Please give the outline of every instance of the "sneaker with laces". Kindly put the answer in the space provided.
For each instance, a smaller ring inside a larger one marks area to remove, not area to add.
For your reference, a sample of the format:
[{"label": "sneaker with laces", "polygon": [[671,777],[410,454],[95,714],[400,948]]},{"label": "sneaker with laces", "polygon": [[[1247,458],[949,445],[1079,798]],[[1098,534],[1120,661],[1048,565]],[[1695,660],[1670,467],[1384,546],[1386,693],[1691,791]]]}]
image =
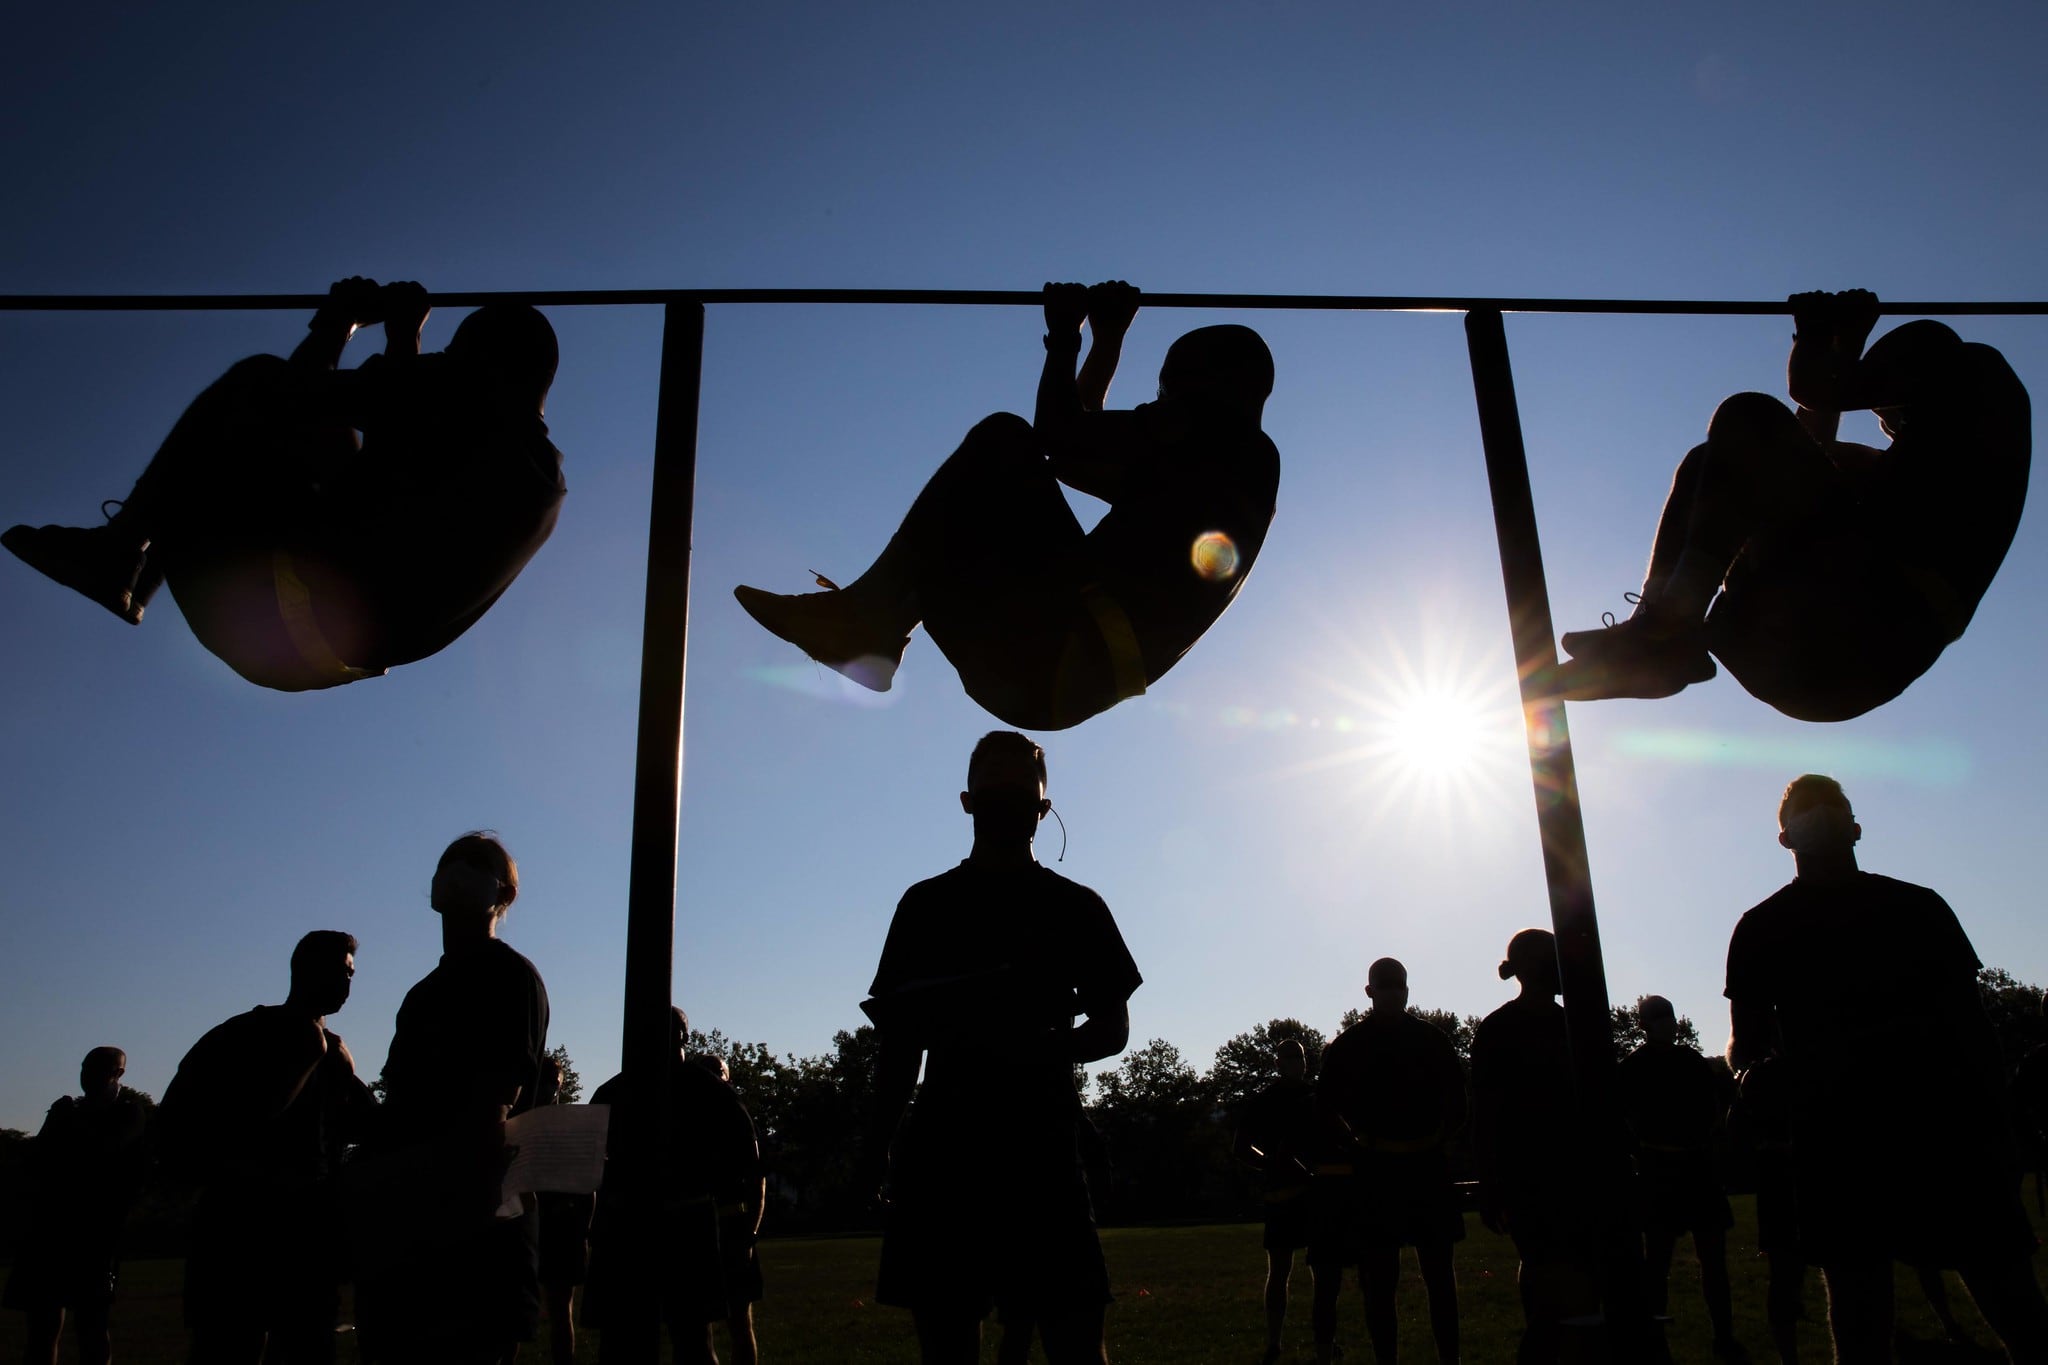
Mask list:
[{"label": "sneaker with laces", "polygon": [[132,595],[144,566],[144,550],[112,527],[81,528],[51,525],[40,527],[18,525],[0,534],[0,545],[47,577],[84,595],[132,625],[140,622],[143,611]]},{"label": "sneaker with laces", "polygon": [[735,597],[748,614],[771,633],[803,650],[808,656],[872,691],[889,692],[910,638],[868,617],[844,591],[835,589],[810,594],[777,594],[744,585],[734,588]]},{"label": "sneaker with laces", "polygon": [[1564,701],[1583,701],[1624,698],[1653,699],[1671,696],[1692,684],[1712,680],[1718,670],[1706,646],[1706,633],[1702,623],[1657,621],[1640,613],[1626,621],[1598,631],[1579,632],[1578,648],[1567,647],[1576,656],[1557,668],[1551,690]]}]

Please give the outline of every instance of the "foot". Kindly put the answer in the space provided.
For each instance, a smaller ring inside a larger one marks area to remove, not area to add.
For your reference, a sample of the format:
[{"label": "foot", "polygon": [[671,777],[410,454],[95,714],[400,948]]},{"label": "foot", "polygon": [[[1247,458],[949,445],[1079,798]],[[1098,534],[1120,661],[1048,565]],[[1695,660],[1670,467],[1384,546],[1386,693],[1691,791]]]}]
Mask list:
[{"label": "foot", "polygon": [[842,590],[796,595],[776,594],[742,585],[734,590],[735,597],[752,618],[778,637],[796,645],[812,658],[874,692],[889,691],[910,639],[864,613],[849,594]]},{"label": "foot", "polygon": [[1640,610],[1626,621],[1602,629],[1566,633],[1561,642],[1573,659],[1558,668],[1552,690],[1564,700],[1581,701],[1621,698],[1662,698],[1715,676],[1717,668],[1707,649],[1704,624],[1696,621],[1658,617]]},{"label": "foot", "polygon": [[144,550],[110,527],[86,528],[18,525],[0,534],[0,545],[46,576],[90,598],[130,624],[140,624],[144,604],[134,601],[133,592],[144,561]]}]

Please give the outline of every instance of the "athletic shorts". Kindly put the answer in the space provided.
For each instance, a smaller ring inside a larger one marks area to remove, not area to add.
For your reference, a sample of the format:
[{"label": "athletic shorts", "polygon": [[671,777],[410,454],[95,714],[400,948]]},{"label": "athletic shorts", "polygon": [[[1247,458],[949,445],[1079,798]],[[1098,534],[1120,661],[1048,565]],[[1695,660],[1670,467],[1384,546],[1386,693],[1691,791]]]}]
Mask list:
[{"label": "athletic shorts", "polygon": [[1007,1119],[929,1114],[915,1115],[896,1143],[891,1172],[891,1204],[883,1242],[876,1298],[880,1303],[953,1315],[983,1316],[1000,1304],[1007,1313],[1044,1317],[1101,1307],[1111,1301],[1106,1263],[1102,1255],[1072,1118]]},{"label": "athletic shorts", "polygon": [[1309,1246],[1314,1232],[1314,1196],[1310,1186],[1302,1186],[1291,1190],[1270,1192],[1264,1206],[1264,1227],[1261,1244],[1265,1250],[1291,1252]]},{"label": "athletic shorts", "polygon": [[1644,1231],[1674,1237],[1689,1233],[1725,1231],[1733,1226],[1733,1214],[1708,1152],[1668,1153],[1645,1150],[1639,1154],[1637,1188],[1639,1209]]}]

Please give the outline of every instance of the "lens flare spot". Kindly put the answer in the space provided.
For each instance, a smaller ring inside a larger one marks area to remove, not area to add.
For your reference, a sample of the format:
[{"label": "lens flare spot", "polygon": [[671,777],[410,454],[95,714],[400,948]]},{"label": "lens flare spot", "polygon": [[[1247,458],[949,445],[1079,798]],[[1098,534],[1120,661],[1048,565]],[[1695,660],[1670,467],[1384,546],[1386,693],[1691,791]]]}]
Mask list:
[{"label": "lens flare spot", "polygon": [[1233,540],[1223,531],[1209,531],[1196,538],[1191,548],[1191,562],[1195,571],[1202,579],[1212,582],[1224,581],[1234,577],[1238,571],[1239,555]]}]

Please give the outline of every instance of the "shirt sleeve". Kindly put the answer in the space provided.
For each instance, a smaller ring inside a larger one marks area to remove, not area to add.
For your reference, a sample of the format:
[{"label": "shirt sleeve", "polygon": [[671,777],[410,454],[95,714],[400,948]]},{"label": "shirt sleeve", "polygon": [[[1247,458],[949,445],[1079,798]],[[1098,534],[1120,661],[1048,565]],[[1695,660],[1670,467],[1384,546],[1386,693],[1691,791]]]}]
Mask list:
[{"label": "shirt sleeve", "polygon": [[1771,1000],[1773,993],[1769,970],[1770,958],[1766,935],[1753,909],[1742,917],[1731,936],[1727,958],[1724,996],[1731,1000]]},{"label": "shirt sleeve", "polygon": [[1144,981],[1105,902],[1093,892],[1083,889],[1073,973],[1079,1011],[1091,1016],[1123,1006]]},{"label": "shirt sleeve", "polygon": [[891,921],[879,963],[869,989],[870,998],[882,998],[894,992],[921,974],[913,961],[916,934],[911,922],[915,919],[919,888],[913,887],[900,899]]}]

